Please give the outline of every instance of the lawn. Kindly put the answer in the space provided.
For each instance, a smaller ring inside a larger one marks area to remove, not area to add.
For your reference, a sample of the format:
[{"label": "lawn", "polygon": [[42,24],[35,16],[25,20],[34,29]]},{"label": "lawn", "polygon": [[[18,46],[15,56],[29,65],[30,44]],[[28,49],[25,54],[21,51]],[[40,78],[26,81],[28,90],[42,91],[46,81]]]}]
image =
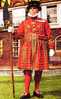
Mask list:
[{"label": "lawn", "polygon": [[[42,99],[61,99],[61,76],[51,76],[49,77],[42,77],[42,81],[40,87],[44,95],[44,98]],[[3,76],[5,77],[0,77],[0,99],[13,99],[12,88],[12,86],[11,77],[7,77]],[[15,99],[19,99],[19,95],[20,97],[23,93],[24,87],[24,83],[23,82],[24,78],[22,77],[15,77]],[[30,87],[30,91],[31,95],[32,95],[34,87],[34,80],[32,79]],[[36,97],[32,97],[31,99],[38,99]]]}]

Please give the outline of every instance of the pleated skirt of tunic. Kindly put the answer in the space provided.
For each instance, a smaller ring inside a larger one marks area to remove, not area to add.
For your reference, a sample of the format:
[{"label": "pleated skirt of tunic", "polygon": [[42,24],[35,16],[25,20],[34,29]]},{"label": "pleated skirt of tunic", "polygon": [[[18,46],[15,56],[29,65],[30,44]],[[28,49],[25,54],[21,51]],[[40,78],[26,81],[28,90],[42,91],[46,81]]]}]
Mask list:
[{"label": "pleated skirt of tunic", "polygon": [[47,41],[38,39],[33,39],[30,41],[25,40],[23,44],[21,45],[23,46],[20,46],[19,56],[18,61],[18,65],[19,69],[28,70],[33,70],[31,69],[38,70],[48,69],[48,52],[47,45]]}]

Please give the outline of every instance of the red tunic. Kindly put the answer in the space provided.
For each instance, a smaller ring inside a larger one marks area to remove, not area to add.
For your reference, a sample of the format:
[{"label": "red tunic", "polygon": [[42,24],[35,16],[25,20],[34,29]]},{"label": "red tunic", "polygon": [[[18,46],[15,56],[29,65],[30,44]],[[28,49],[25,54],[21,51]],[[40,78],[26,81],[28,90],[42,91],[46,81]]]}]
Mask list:
[{"label": "red tunic", "polygon": [[48,42],[47,42],[49,39],[51,35],[51,30],[47,21],[48,20],[44,20],[40,18],[35,19],[37,20],[29,18],[27,19],[20,24],[17,30],[16,36],[22,38],[20,37],[24,38],[21,40],[23,41],[20,48],[18,61],[18,65],[20,69],[30,70],[33,69],[35,70],[48,69],[48,53],[47,48]]}]

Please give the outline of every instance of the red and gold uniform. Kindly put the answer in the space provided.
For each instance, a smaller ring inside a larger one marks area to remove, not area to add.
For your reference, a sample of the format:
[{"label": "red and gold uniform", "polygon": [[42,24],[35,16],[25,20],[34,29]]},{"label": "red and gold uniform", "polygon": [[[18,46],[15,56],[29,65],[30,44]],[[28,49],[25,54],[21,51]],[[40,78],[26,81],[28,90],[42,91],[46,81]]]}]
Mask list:
[{"label": "red and gold uniform", "polygon": [[40,2],[36,1],[33,1],[29,2],[29,3],[26,10],[26,17],[27,17],[19,26],[17,30],[16,37],[22,38],[21,43],[19,54],[18,63],[18,65],[20,69],[24,69],[24,86],[25,91],[24,95],[19,99],[29,99],[30,97],[30,93],[29,89],[32,76],[32,74],[31,70],[34,69],[35,74],[34,75],[34,82],[35,80],[34,87],[33,96],[35,96],[41,98],[43,97],[40,92],[40,83],[42,75],[43,68],[44,69],[48,69],[48,50],[50,47],[50,46],[51,30],[49,26],[48,21],[40,18],[38,18],[38,12],[41,11]]},{"label": "red and gold uniform", "polygon": [[20,38],[22,38],[22,43],[20,48],[19,55],[18,64],[20,69],[30,70],[34,69],[35,70],[39,70],[48,69],[48,47],[49,47],[47,42],[49,41],[51,34],[51,30],[47,21],[47,20],[42,19],[37,17],[37,18],[34,19],[30,17],[27,18],[27,19],[20,24],[17,30],[16,36]]}]

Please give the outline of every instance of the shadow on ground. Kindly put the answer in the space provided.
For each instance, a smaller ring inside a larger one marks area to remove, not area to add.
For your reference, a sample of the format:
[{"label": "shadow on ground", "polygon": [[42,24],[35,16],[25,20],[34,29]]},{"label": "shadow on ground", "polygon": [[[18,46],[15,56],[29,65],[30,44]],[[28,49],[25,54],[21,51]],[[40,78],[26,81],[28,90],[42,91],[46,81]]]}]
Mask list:
[{"label": "shadow on ground", "polygon": [[52,91],[44,92],[44,95],[52,95],[61,97],[61,90],[54,90],[56,91]]}]

